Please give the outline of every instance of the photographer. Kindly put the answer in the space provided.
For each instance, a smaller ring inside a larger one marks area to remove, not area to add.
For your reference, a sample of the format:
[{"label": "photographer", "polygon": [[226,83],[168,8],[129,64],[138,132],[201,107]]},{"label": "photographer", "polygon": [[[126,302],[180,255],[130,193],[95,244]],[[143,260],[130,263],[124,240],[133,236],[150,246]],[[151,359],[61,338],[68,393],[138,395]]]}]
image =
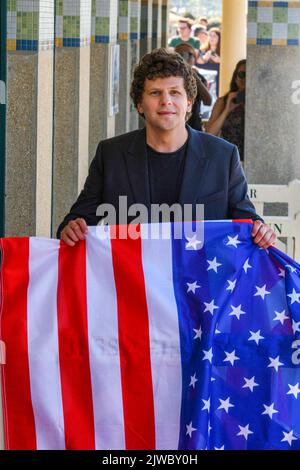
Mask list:
[{"label": "photographer", "polygon": [[206,131],[211,134],[221,137],[238,147],[242,162],[244,159],[244,138],[245,116],[245,97],[246,75],[246,60],[241,60],[237,64],[233,74],[229,92],[224,96],[218,99],[215,104],[209,121],[206,126]]}]

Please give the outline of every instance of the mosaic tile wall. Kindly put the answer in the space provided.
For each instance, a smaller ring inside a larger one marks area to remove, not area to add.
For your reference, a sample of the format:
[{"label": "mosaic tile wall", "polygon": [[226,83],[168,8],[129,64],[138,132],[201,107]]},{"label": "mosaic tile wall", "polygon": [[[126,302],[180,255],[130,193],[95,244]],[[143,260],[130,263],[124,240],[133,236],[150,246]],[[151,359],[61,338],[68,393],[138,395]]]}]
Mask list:
[{"label": "mosaic tile wall", "polygon": [[92,0],[55,0],[56,4],[56,32],[55,43],[56,47],[78,47],[90,44],[91,40],[91,20]]},{"label": "mosaic tile wall", "polygon": [[[117,33],[116,21],[110,21],[113,12],[115,18],[117,17],[118,7],[118,0],[7,0],[8,9],[7,18],[8,33],[7,38],[7,50],[12,51],[37,51],[41,49],[53,48],[55,32],[55,47],[78,47],[87,45],[91,42],[104,43],[109,43],[112,37],[116,37]],[[57,14],[54,22],[54,13]]]},{"label": "mosaic tile wall", "polygon": [[118,8],[118,0],[95,0],[92,9],[95,16],[92,20],[92,24],[94,21],[95,27],[92,26],[92,40],[98,43],[107,43],[111,42],[112,38],[117,36],[117,24],[115,21],[111,21],[111,12],[113,11],[115,16],[117,16]]},{"label": "mosaic tile wall", "polygon": [[163,36],[165,41],[168,39],[166,38],[168,31],[168,17],[167,19],[168,11],[168,0],[162,0],[162,21],[161,26],[162,24],[162,29],[161,34],[162,32],[162,38]]},{"label": "mosaic tile wall", "polygon": [[122,41],[124,41],[128,40],[130,32],[129,10],[130,4],[128,0],[120,0],[119,3],[119,8],[118,29],[118,39]]},{"label": "mosaic tile wall", "polygon": [[54,0],[7,0],[7,49],[10,51],[36,51],[39,49],[45,49],[52,48],[54,43]]},{"label": "mosaic tile wall", "polygon": [[152,39],[155,40],[161,37],[161,33],[162,29],[161,27],[162,13],[162,0],[153,0],[152,21]]},{"label": "mosaic tile wall", "polygon": [[[119,29],[119,39],[124,40],[130,39],[135,40],[152,36],[157,37],[160,0],[153,0],[153,24],[150,24],[152,20],[149,16],[148,0],[19,0],[7,0],[8,10],[8,19],[7,24],[8,28],[7,47],[9,51],[37,51],[43,49],[50,49],[54,46],[59,47],[79,47],[94,43],[108,43],[117,39],[117,26]],[[163,8],[165,12],[167,0],[163,0]],[[119,17],[119,25],[115,20]],[[130,22],[128,29],[128,15]]]},{"label": "mosaic tile wall", "polygon": [[141,8],[141,4],[140,0],[130,0],[130,39],[135,40],[139,39],[140,37],[140,22]]},{"label": "mosaic tile wall", "polygon": [[248,1],[248,44],[253,45],[295,46],[300,45],[300,1],[276,1],[267,0],[263,1]]},{"label": "mosaic tile wall", "polygon": [[56,0],[56,36],[55,41],[56,47],[80,47],[80,0]]},{"label": "mosaic tile wall", "polygon": [[141,24],[140,22],[141,27],[141,31],[140,35],[141,39],[145,39],[146,38],[151,37],[152,29],[152,7],[151,10],[151,17],[149,18],[148,0],[141,0]]}]

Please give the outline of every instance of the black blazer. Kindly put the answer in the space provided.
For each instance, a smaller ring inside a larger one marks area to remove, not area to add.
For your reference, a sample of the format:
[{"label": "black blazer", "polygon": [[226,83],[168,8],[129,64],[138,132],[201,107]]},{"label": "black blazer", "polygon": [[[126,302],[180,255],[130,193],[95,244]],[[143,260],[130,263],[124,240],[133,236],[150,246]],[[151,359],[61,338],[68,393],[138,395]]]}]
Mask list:
[{"label": "black blazer", "polygon": [[[240,160],[237,148],[233,145],[222,139],[197,131],[187,126],[189,138],[185,166],[178,204],[204,204],[204,219],[209,220],[238,219],[261,219],[256,213],[253,205],[247,196],[247,184]],[[98,147],[95,156],[91,164],[84,188],[59,227],[57,233],[59,239],[61,231],[68,222],[79,217],[84,218],[88,225],[97,225],[100,218],[96,216],[97,207],[102,203],[108,203],[114,206],[118,215],[119,196],[124,195],[128,197],[128,206],[135,203],[145,204],[150,212],[150,196],[146,144],[146,128],[101,141]],[[131,222],[129,217],[127,223]]]}]

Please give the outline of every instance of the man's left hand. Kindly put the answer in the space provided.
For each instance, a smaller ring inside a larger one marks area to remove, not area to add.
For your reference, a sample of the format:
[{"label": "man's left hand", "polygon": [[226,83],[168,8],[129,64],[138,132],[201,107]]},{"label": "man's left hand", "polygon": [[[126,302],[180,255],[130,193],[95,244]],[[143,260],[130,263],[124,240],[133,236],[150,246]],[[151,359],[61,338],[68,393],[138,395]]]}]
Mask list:
[{"label": "man's left hand", "polygon": [[273,245],[275,245],[276,241],[276,235],[272,228],[258,220],[255,220],[252,232],[252,236],[254,239],[254,243],[261,247],[261,248],[266,249]]}]

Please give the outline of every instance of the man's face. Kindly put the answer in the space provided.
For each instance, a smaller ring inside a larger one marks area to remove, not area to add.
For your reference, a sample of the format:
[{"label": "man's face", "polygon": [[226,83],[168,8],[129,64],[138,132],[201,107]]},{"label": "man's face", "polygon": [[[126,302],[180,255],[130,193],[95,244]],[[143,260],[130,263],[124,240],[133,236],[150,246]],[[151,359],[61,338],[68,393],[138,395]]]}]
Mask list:
[{"label": "man's face", "polygon": [[182,39],[186,41],[189,39],[191,33],[191,29],[188,23],[182,22],[180,22],[178,27],[179,31],[179,34]]},{"label": "man's face", "polygon": [[184,86],[184,79],[181,77],[167,77],[165,78],[157,78],[153,80],[146,79],[141,103],[137,107],[140,114],[144,114],[147,126],[154,130],[167,131],[183,128],[185,124],[186,113],[191,111],[192,105],[192,101],[187,96]]}]

